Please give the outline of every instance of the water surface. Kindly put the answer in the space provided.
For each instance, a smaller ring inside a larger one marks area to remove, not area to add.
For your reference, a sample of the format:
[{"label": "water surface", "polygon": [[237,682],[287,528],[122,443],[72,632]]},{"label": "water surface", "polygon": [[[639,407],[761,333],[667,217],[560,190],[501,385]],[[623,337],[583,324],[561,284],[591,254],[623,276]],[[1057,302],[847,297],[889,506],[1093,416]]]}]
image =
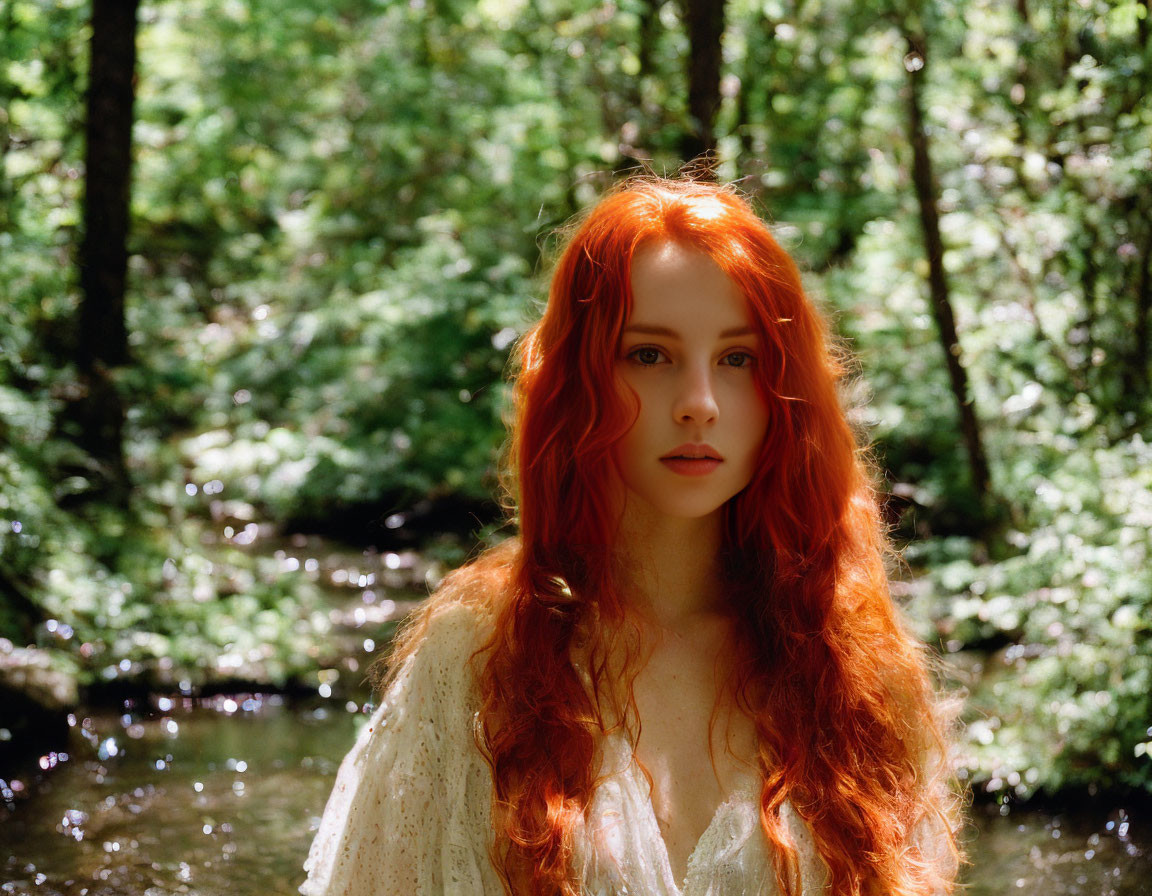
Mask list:
[{"label": "water surface", "polygon": [[[279,697],[240,695],[201,701],[173,697],[141,707],[76,720],[66,755],[44,756],[35,772],[4,783],[0,798],[0,893],[45,896],[166,896],[171,893],[210,896],[291,896],[303,879],[302,865],[339,762],[366,716],[358,699],[321,699],[290,705]],[[972,867],[965,876],[972,896],[1025,893],[1046,896],[1135,896],[1152,892],[1152,842],[1141,819],[1118,806],[1063,814],[1015,810],[1002,817],[994,806],[973,811]]]}]

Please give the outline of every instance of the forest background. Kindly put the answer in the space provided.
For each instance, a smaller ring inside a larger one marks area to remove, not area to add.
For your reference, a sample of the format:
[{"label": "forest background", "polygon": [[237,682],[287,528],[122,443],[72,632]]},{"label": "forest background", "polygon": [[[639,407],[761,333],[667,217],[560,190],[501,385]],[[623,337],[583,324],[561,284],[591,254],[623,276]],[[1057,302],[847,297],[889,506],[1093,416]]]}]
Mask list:
[{"label": "forest background", "polygon": [[[8,737],[53,689],[89,702],[130,688],[310,686],[328,680],[330,619],[313,570],[260,546],[286,534],[317,532],[381,551],[418,545],[437,571],[461,561],[477,542],[500,537],[497,484],[508,353],[545,294],[543,263],[558,228],[622,174],[644,166],[669,174],[702,151],[712,151],[719,180],[739,183],[795,257],[860,367],[847,400],[874,450],[901,559],[894,588],[919,633],[951,661],[951,684],[968,689],[963,775],[991,799],[1152,789],[1152,439],[1149,350],[1152,261],[1152,32],[1147,0],[680,0],[408,0],[404,2],[190,0],[93,4],[129,17],[92,26],[90,5],[78,0],[2,0],[0,14],[0,655]],[[131,205],[116,154],[116,131],[132,133]]]}]

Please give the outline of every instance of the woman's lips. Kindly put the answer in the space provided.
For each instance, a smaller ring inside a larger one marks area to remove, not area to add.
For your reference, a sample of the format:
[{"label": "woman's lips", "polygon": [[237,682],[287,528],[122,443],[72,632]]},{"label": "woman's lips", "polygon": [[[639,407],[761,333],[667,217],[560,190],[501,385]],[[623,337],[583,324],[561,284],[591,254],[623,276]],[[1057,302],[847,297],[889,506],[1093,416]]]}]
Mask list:
[{"label": "woman's lips", "polygon": [[723,462],[715,457],[693,457],[671,456],[661,458],[661,462],[675,473],[687,476],[703,476],[709,474]]},{"label": "woman's lips", "polygon": [[685,443],[670,452],[659,460],[674,472],[680,475],[691,476],[702,476],[712,472],[722,461],[722,457],[718,451],[708,444],[700,443]]}]

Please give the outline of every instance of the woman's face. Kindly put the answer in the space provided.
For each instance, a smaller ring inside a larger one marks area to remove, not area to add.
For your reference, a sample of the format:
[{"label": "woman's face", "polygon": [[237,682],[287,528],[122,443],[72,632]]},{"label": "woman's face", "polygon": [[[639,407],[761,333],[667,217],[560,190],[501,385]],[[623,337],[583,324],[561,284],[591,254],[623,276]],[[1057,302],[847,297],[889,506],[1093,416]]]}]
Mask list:
[{"label": "woman's face", "polygon": [[670,241],[641,246],[634,258],[631,273],[633,308],[622,335],[616,362],[618,382],[633,393],[640,404],[635,422],[615,447],[616,465],[630,500],[639,499],[661,514],[681,518],[700,518],[714,513],[751,480],[767,426],[767,412],[755,386],[753,370],[759,359],[759,346],[742,292],[706,254]]}]

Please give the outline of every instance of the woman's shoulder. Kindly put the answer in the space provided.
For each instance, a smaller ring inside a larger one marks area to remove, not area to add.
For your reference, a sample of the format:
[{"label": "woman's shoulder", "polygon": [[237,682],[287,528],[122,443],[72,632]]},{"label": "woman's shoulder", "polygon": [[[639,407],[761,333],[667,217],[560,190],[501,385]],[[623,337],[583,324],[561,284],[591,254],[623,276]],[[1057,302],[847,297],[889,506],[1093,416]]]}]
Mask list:
[{"label": "woman's shoulder", "polygon": [[431,596],[405,620],[397,634],[387,665],[389,669],[384,685],[408,668],[419,666],[430,671],[462,671],[474,666],[492,634],[495,619],[507,593],[512,574],[511,555],[516,545],[502,546],[479,556],[476,560],[450,573]]},{"label": "woman's shoulder", "polygon": [[381,683],[385,689],[398,678],[412,675],[433,676],[439,679],[449,678],[474,677],[475,662],[491,632],[490,615],[478,606],[457,601],[444,601],[432,596],[402,623],[386,661],[387,672]]},{"label": "woman's shoulder", "polygon": [[426,606],[416,611],[417,616],[406,623],[399,637],[405,641],[398,647],[393,662],[419,654],[422,663],[437,666],[444,664],[466,665],[472,656],[481,651],[491,632],[491,614],[481,607],[458,601],[440,601],[432,596]]}]

